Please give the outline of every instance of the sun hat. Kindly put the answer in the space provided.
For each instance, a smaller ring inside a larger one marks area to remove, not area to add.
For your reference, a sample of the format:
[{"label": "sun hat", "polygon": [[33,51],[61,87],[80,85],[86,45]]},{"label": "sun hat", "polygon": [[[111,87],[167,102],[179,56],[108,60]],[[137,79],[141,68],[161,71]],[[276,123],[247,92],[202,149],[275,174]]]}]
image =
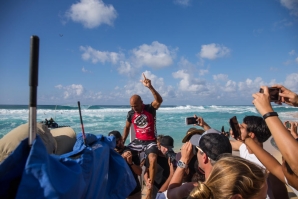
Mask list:
[{"label": "sun hat", "polygon": [[220,155],[224,154],[225,153],[232,153],[232,147],[229,140],[226,136],[222,135],[221,132],[218,131],[214,129],[210,129],[206,131],[201,135],[193,135],[190,141],[192,144],[198,147],[211,159],[215,161],[217,161]]},{"label": "sun hat", "polygon": [[191,127],[193,128],[188,129],[188,131],[187,131],[185,136],[182,140],[182,143],[184,143],[190,140],[190,139],[193,135],[198,134],[202,135],[204,132],[204,130],[202,129],[195,128]]}]

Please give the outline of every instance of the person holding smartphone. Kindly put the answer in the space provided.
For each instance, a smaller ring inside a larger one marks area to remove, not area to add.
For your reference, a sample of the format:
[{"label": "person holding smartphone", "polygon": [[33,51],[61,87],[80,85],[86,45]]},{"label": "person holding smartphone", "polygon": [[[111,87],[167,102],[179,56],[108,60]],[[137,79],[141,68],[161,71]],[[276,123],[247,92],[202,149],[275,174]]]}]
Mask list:
[{"label": "person holding smartphone", "polygon": [[[249,138],[258,146],[263,149],[263,143],[268,140],[272,136],[269,129],[262,117],[256,116],[247,116],[243,118],[243,123],[239,124],[239,128],[240,132],[238,132],[239,136],[237,140],[230,140],[230,142],[234,151],[239,151],[241,157],[250,161],[266,169],[266,168],[263,164],[254,153],[254,152],[247,144],[246,146],[245,140]],[[267,198],[277,198],[276,195],[286,195],[287,191],[285,186],[283,182],[275,178],[273,175],[269,174],[268,181],[268,185]],[[232,137],[234,137],[234,133],[232,130],[230,133]],[[275,185],[279,189],[274,189]]]},{"label": "person holding smartphone", "polygon": [[[298,143],[294,137],[289,133],[287,129],[279,118],[277,113],[273,109],[270,102],[270,98],[268,88],[266,85],[261,87],[264,91],[264,93],[255,93],[251,96],[254,98],[252,102],[258,111],[263,117],[264,120],[268,126],[275,141],[275,142],[283,157],[295,175],[298,176],[298,161],[296,152],[298,148]],[[297,107],[298,105],[298,95],[290,90],[281,85],[272,85],[281,89],[281,93],[279,95],[281,96],[281,100],[279,104],[285,103],[286,104]],[[295,179],[293,183],[298,183],[298,179]]]}]

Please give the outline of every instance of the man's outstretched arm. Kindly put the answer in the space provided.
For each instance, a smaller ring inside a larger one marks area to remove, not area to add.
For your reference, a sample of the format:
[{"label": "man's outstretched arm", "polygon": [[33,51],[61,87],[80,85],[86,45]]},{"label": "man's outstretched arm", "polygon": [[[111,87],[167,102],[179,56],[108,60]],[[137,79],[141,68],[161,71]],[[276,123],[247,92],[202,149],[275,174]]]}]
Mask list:
[{"label": "man's outstretched arm", "polygon": [[127,121],[126,120],[126,124],[124,128],[123,135],[123,142],[125,143],[126,140],[128,136],[130,129],[130,127],[131,123]]},{"label": "man's outstretched arm", "polygon": [[155,100],[151,103],[154,108],[157,109],[158,109],[163,101],[162,97],[160,95],[153,87],[152,85],[151,88],[149,88],[152,93]]},{"label": "man's outstretched arm", "polygon": [[141,80],[141,82],[142,82],[144,86],[148,87],[150,91],[151,91],[154,98],[154,101],[151,103],[154,108],[157,109],[158,109],[163,101],[162,97],[160,95],[154,88],[151,83],[151,80],[146,78],[144,74],[143,72],[143,74],[144,80]]}]

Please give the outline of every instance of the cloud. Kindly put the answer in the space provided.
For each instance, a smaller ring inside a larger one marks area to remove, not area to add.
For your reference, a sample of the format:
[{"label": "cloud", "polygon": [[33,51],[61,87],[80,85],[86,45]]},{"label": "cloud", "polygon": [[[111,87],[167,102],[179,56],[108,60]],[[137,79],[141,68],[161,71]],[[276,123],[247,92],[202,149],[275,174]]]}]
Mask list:
[{"label": "cloud", "polygon": [[162,44],[157,41],[153,41],[151,45],[144,44],[135,49],[132,50],[133,57],[132,58],[133,61],[135,66],[139,67],[146,66],[154,68],[161,68],[169,66],[173,64],[173,59],[175,58],[177,49],[175,49],[171,51],[166,45]]},{"label": "cloud", "polygon": [[[131,95],[136,94],[140,95],[142,97],[143,101],[148,101],[152,100],[152,94],[150,90],[144,87],[144,86],[140,81],[136,83],[136,81],[131,80],[133,81],[126,82],[128,83],[122,87],[124,88],[120,89],[120,93],[113,95],[118,95],[122,97],[123,99],[123,89],[126,95],[124,97],[129,98]],[[149,71],[144,71],[143,73],[145,74],[146,78],[151,80],[152,85],[154,86],[155,90],[157,90],[162,97],[167,98],[173,98],[177,97],[177,93],[173,87],[171,86],[166,86],[163,78],[158,77]],[[141,74],[138,78],[142,81],[143,77]]]},{"label": "cloud", "polygon": [[293,62],[290,60],[288,60],[282,63],[285,65],[289,65]]},{"label": "cloud", "polygon": [[292,91],[297,93],[298,91],[298,73],[293,73],[289,75],[286,78],[285,83],[284,81],[284,86],[289,89],[292,90]]},{"label": "cloud", "polygon": [[184,91],[196,92],[203,91],[207,88],[205,86],[206,82],[203,80],[201,80],[193,77],[192,74],[184,70],[180,70],[171,74],[176,79],[181,79],[178,86],[179,90]]},{"label": "cloud", "polygon": [[228,75],[223,74],[219,74],[217,75],[213,75],[213,79],[216,81],[228,81]]},{"label": "cloud", "polygon": [[103,24],[106,24],[111,26],[113,25],[113,21],[115,20],[117,16],[117,12],[116,11],[112,5],[107,5],[101,0],[82,0],[76,4],[72,4],[70,8],[65,14],[67,18],[69,18],[75,22],[82,23],[84,27],[89,28],[91,29],[99,26]]},{"label": "cloud", "polygon": [[289,52],[289,55],[295,55],[296,54],[295,50],[293,50]]},{"label": "cloud", "polygon": [[204,75],[209,73],[209,70],[207,69],[200,69],[199,71],[199,75],[201,76],[205,76]]},{"label": "cloud", "polygon": [[82,58],[82,59],[86,61],[91,60],[94,64],[98,62],[104,63],[107,62],[111,62],[112,64],[116,64],[121,58],[122,60],[124,55],[121,53],[112,52],[102,51],[96,50],[89,46],[83,47],[85,46],[80,46],[80,50],[83,51]]},{"label": "cloud", "polygon": [[216,59],[222,57],[224,57],[230,54],[230,49],[222,45],[217,44],[213,43],[211,44],[203,45],[201,46],[201,50],[198,54],[199,57],[202,58],[210,59],[211,60]]},{"label": "cloud", "polygon": [[294,24],[291,22],[287,20],[289,19],[284,19],[274,22],[273,26],[274,28],[278,28],[283,29],[283,28],[292,26]]},{"label": "cloud", "polygon": [[180,5],[185,6],[189,6],[190,2],[190,0],[174,0],[174,3]]},{"label": "cloud", "polygon": [[295,60],[296,63],[298,63],[298,56]]},{"label": "cloud", "polygon": [[298,16],[298,1],[296,0],[280,0],[281,5],[285,7],[290,10],[290,14],[293,15]]},{"label": "cloud", "polygon": [[54,87],[57,88],[61,90],[64,90],[63,97],[65,99],[71,98],[75,97],[80,96],[84,93],[84,89],[82,85],[80,84],[71,84],[73,85],[66,86],[58,85]]},{"label": "cloud", "polygon": [[84,73],[92,73],[92,72],[84,68],[86,67],[83,67],[82,69],[83,74]]},{"label": "cloud", "polygon": [[120,61],[120,67],[117,68],[119,69],[117,69],[119,73],[119,74],[123,74],[129,76],[134,76],[136,72],[136,71],[130,63],[126,61]]},{"label": "cloud", "polygon": [[270,84],[264,82],[261,77],[258,77],[253,80],[252,80],[248,78],[243,82],[239,82],[238,84],[238,88],[241,93],[246,95],[254,93],[256,93],[260,87],[261,86],[266,85],[270,85],[274,83],[275,82],[271,82]]}]

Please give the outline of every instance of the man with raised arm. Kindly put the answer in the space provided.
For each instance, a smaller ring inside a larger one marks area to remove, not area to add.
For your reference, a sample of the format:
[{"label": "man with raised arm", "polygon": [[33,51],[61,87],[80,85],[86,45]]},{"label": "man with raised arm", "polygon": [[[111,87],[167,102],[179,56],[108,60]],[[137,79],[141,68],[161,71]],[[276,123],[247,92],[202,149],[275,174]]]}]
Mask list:
[{"label": "man with raised arm", "polygon": [[[128,136],[130,129],[130,127],[132,124],[135,131],[135,138],[127,147],[135,151],[140,151],[138,152],[144,151],[148,157],[150,165],[149,170],[149,178],[153,184],[156,171],[156,166],[157,156],[158,150],[156,140],[157,135],[156,124],[156,111],[160,106],[163,100],[159,93],[155,90],[151,83],[151,80],[146,78],[144,74],[143,75],[144,79],[140,81],[153,93],[154,101],[149,104],[144,104],[140,96],[135,94],[136,95],[131,96],[130,101],[130,105],[132,109],[128,112],[127,117],[126,124],[124,128],[123,135],[123,139],[125,143]],[[152,195],[152,190],[149,185],[149,187],[146,198],[149,199]]]}]

